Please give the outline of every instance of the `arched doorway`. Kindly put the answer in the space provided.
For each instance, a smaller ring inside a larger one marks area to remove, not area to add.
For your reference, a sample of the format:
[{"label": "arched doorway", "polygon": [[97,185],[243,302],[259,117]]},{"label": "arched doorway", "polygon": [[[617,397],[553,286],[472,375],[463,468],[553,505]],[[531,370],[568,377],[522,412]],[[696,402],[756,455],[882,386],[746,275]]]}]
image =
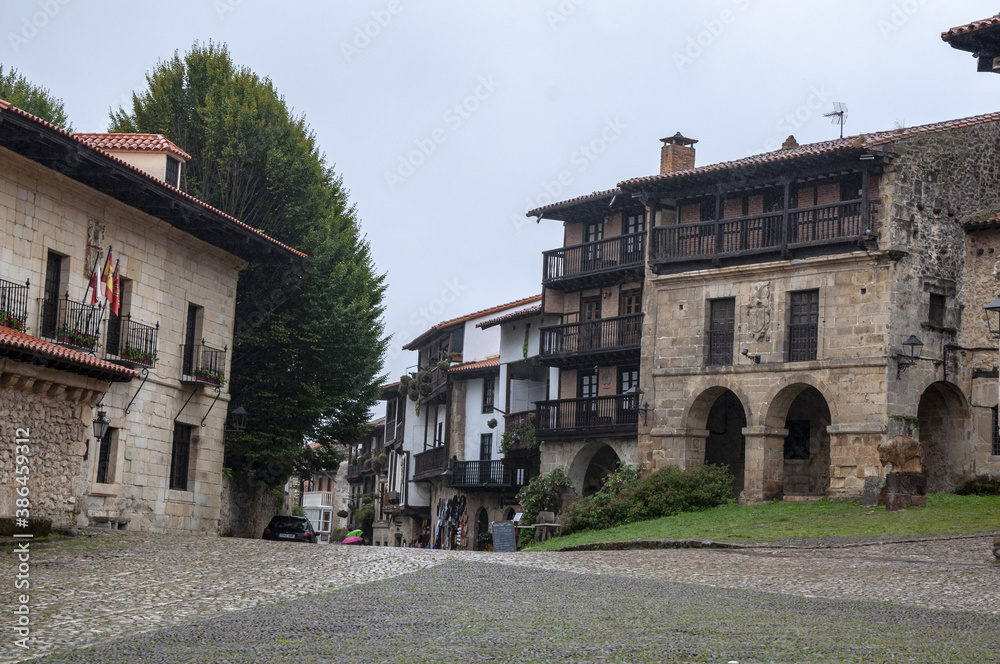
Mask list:
[{"label": "arched doorway", "polygon": [[922,466],[926,476],[926,492],[950,492],[973,475],[973,436],[970,407],[964,395],[954,385],[944,382],[937,382],[930,385],[921,396],[918,406],[918,436],[923,448]]},{"label": "arched doorway", "polygon": [[705,463],[726,466],[733,477],[734,497],[738,496],[744,490],[745,457],[745,438],[742,432],[747,425],[747,418],[742,404],[736,394],[729,390],[725,390],[716,397],[709,410],[704,428],[709,432],[705,444]]},{"label": "arched doorway", "polygon": [[604,480],[607,476],[616,471],[620,460],[618,454],[609,445],[604,445],[595,452],[588,465],[584,474],[582,496],[586,497],[598,492],[603,486]]},{"label": "arched doorway", "polygon": [[829,427],[831,423],[831,412],[824,396],[815,387],[800,385],[789,386],[784,391],[798,392],[791,401],[785,417],[785,428],[788,432],[784,445],[782,479],[784,496],[825,496],[829,488],[831,459]]},{"label": "arched doorway", "polygon": [[477,526],[475,544],[475,550],[485,550],[489,546],[483,542],[487,538],[483,535],[489,535],[489,517],[486,508],[481,508],[478,510],[476,522]]}]

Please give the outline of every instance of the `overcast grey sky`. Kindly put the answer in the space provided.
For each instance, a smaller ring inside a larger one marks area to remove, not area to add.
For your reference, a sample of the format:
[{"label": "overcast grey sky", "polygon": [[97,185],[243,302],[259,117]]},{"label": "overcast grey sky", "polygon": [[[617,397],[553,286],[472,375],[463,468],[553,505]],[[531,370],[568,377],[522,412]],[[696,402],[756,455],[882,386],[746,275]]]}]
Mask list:
[{"label": "overcast grey sky", "polygon": [[195,40],[225,42],[235,61],[270,79],[296,113],[304,113],[330,163],[343,176],[379,269],[388,274],[386,327],[394,336],[386,370],[393,380],[415,360],[398,348],[438,321],[540,292],[541,252],[561,245],[561,225],[525,219],[524,212],[539,205],[613,187],[618,181],[657,172],[660,138],[679,132],[696,139],[699,166],[775,149],[790,132],[802,143],[835,138],[839,129],[822,116],[838,100],[849,106],[845,136],[998,111],[1000,76],[976,73],[975,60],[940,41],[942,30],[996,14],[996,2],[925,0],[721,0],[700,2],[619,0],[348,1],[279,3],[259,0],[175,0],[171,3],[69,0],[6,0],[0,8],[0,61],[61,97],[76,131],[105,131],[109,109],[128,102],[157,61],[188,49]]}]

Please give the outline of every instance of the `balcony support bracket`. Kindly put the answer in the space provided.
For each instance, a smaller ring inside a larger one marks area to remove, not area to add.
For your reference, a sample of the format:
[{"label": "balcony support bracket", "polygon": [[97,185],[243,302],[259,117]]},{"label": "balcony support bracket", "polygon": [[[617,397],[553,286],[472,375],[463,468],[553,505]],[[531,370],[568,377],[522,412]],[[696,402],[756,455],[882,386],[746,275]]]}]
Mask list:
[{"label": "balcony support bracket", "polygon": [[206,426],[206,420],[212,409],[221,396],[221,386],[215,386],[216,395],[210,406],[208,410],[202,419],[200,424],[202,428]]},{"label": "balcony support bracket", "polygon": [[148,368],[142,367],[141,373],[143,377],[141,382],[138,388],[133,396],[124,410],[124,414],[128,415],[131,407],[139,393],[145,384],[148,378],[149,372]]}]

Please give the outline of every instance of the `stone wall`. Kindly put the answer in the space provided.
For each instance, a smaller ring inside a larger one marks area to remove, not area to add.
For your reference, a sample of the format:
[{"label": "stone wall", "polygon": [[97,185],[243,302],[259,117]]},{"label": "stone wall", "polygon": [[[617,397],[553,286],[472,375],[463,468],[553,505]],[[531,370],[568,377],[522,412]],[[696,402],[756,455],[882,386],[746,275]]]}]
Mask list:
[{"label": "stone wall", "polygon": [[282,493],[268,487],[262,483],[233,480],[228,474],[224,474],[222,488],[218,535],[224,537],[260,538],[265,528],[272,517],[282,512],[284,497]]}]

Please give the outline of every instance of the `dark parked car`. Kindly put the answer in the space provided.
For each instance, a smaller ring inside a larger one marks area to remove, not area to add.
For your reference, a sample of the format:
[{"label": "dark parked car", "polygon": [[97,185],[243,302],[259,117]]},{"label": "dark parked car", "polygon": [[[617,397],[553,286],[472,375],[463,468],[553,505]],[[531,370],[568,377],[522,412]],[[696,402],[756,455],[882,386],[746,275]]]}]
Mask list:
[{"label": "dark parked car", "polygon": [[274,516],[263,532],[262,539],[271,540],[280,540],[299,541],[315,543],[317,540],[315,530],[309,520],[303,517],[291,516]]}]

